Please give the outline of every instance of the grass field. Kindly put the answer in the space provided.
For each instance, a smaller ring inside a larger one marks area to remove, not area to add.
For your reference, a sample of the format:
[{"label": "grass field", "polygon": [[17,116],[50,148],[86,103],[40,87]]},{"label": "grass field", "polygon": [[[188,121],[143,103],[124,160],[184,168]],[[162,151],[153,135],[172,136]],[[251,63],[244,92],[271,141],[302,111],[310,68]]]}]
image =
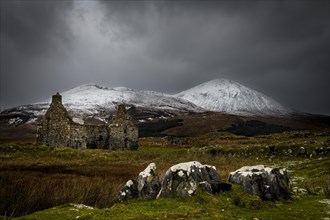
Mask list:
[{"label": "grass field", "polygon": [[[78,150],[67,148],[57,149],[44,146],[37,146],[25,144],[0,144],[0,214],[3,218],[40,219],[202,219],[330,219],[330,155],[320,150],[330,146],[330,133],[327,129],[323,131],[312,131],[290,132],[250,138],[237,136],[227,133],[212,133],[196,138],[148,138],[140,139],[140,148],[136,151]],[[243,166],[263,164],[274,167],[288,168],[294,194],[293,200],[285,202],[269,202],[261,201],[258,197],[245,194],[238,186],[234,186],[232,191],[213,196],[203,193],[191,197],[151,200],[143,200],[139,199],[121,203],[115,203],[115,196],[118,191],[128,179],[135,178],[150,162],[155,162],[161,178],[169,167],[175,163],[197,160],[204,164],[210,164],[216,167],[223,181],[226,181],[229,173]],[[298,155],[302,146],[307,153]]]}]

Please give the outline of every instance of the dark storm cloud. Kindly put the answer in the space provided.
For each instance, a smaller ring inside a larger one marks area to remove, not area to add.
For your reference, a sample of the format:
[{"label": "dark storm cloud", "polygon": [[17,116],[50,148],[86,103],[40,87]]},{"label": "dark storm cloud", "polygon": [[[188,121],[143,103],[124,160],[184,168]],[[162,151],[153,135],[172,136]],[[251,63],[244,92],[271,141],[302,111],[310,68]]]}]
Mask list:
[{"label": "dark storm cloud", "polygon": [[[146,43],[147,57],[169,63],[179,64],[180,68],[171,72],[161,72],[157,75],[172,76],[165,79],[167,88],[176,91],[216,78],[223,77],[230,78],[257,89],[294,108],[330,114],[330,102],[329,43],[329,2],[323,1],[314,2],[310,1],[292,1],[284,2],[272,1],[222,2],[201,2],[197,1],[187,2],[180,1],[178,2],[157,2],[148,7],[149,11],[141,10],[140,16],[128,21],[126,15],[136,10],[135,1],[124,10],[117,11],[121,3],[101,2],[108,6],[109,20],[114,17],[128,27],[132,38],[142,38]],[[157,77],[149,82],[156,86],[152,89],[157,89]],[[144,29],[145,36],[141,36],[141,29]],[[134,27],[139,27],[134,36]]]},{"label": "dark storm cloud", "polygon": [[0,102],[2,107],[28,103],[45,98],[43,94],[49,89],[52,89],[57,70],[58,61],[61,61],[63,56],[70,45],[71,37],[64,20],[66,13],[73,5],[68,1],[13,1],[1,1],[1,33],[0,38],[1,42],[1,74],[0,76],[1,90]]},{"label": "dark storm cloud", "polygon": [[63,23],[63,18],[66,12],[62,10],[71,7],[70,1],[17,1],[5,1],[1,2],[1,32],[6,39],[6,43],[13,45],[15,49],[27,56],[33,56],[56,49],[56,46],[61,45],[58,41],[69,41],[69,36],[63,35],[63,32],[67,32]]},{"label": "dark storm cloud", "polygon": [[[35,88],[29,94],[26,103],[30,102],[32,96],[40,98],[36,93],[49,95],[56,89],[61,91],[82,83],[95,82],[111,86],[126,86],[139,89],[157,90],[174,93],[215,78],[229,78],[261,91],[283,103],[302,111],[330,114],[329,31],[329,1],[98,1],[46,1],[9,2],[1,3],[1,64],[5,63],[6,69],[1,66],[1,98],[4,99],[3,92],[8,95],[4,105],[23,103],[18,97],[30,82]],[[16,82],[17,92],[12,89]]]}]

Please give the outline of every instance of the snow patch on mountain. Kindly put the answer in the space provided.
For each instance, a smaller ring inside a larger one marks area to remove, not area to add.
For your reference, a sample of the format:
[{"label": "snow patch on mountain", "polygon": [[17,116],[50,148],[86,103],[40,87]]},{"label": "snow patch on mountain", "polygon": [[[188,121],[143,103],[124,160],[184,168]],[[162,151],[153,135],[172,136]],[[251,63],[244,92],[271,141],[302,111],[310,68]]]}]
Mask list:
[{"label": "snow patch on mountain", "polygon": [[[101,121],[106,121],[112,114],[118,104],[125,104],[131,106],[139,107],[149,114],[145,118],[138,118],[145,120],[154,120],[148,117],[168,117],[177,113],[211,111],[221,112],[238,115],[278,116],[285,116],[293,112],[292,110],[283,106],[273,99],[261,93],[230,80],[222,79],[218,79],[204,83],[175,95],[171,95],[153,91],[143,91],[122,87],[109,88],[95,84],[87,84],[79,86],[61,93],[64,106],[67,108],[71,116],[79,123],[84,123],[81,119],[92,118]],[[30,118],[29,122],[35,122],[37,117],[44,115],[49,106],[51,99],[47,100],[49,101],[34,104],[19,106],[15,108],[4,110],[1,114],[13,115],[14,120],[21,114],[26,115]]]},{"label": "snow patch on mountain", "polygon": [[224,79],[217,79],[199,85],[175,95],[175,96],[189,101],[202,108],[213,111],[239,115],[272,115],[281,116],[291,114],[292,110],[282,105],[273,99],[257,91],[230,80]]},{"label": "snow patch on mountain", "polygon": [[140,107],[153,108],[163,110],[190,111],[196,111],[201,110],[200,108],[190,102],[176,97],[161,93],[152,91],[142,91],[131,89],[125,87],[121,87],[109,88],[93,84],[87,84],[76,87],[61,94],[63,102],[70,110],[87,110],[92,111],[96,109],[105,108],[109,110],[114,110],[117,104],[123,103]]}]

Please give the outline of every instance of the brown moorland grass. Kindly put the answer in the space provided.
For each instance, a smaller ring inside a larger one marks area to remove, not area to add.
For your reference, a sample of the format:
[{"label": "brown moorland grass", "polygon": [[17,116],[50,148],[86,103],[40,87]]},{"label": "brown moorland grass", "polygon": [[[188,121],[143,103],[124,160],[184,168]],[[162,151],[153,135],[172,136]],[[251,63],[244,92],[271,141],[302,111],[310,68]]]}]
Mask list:
[{"label": "brown moorland grass", "polygon": [[[329,188],[320,185],[327,185],[326,180],[329,176],[327,169],[330,165],[327,161],[306,157],[286,156],[282,151],[289,149],[296,150],[303,146],[309,151],[317,147],[326,145],[330,139],[329,135],[322,136],[323,131],[313,131],[311,135],[304,135],[311,132],[301,132],[297,135],[293,132],[272,135],[263,137],[253,138],[238,137],[228,134],[214,133],[196,138],[185,138],[184,144],[169,144],[164,138],[145,138],[140,140],[140,148],[136,151],[81,150],[76,150],[69,148],[57,149],[44,146],[6,144],[0,145],[0,216],[22,216],[37,211],[68,203],[80,203],[100,208],[110,207],[114,204],[116,194],[126,181],[137,176],[149,163],[153,162],[157,164],[159,175],[163,176],[168,168],[177,163],[195,160],[215,166],[225,182],[229,173],[243,166],[262,164],[272,166],[283,166],[296,171],[292,174],[306,178],[300,184],[308,189],[310,194],[320,193],[319,186],[324,193],[329,192]],[[279,153],[273,160],[269,160],[270,156],[269,146],[275,146],[279,149]],[[298,164],[301,159],[305,161],[303,166]],[[317,172],[322,172],[320,176]]]},{"label": "brown moorland grass", "polygon": [[[143,148],[139,151],[133,152],[114,152],[103,150],[94,150],[79,151],[71,149],[49,149],[29,150],[16,146],[11,147],[12,152],[6,152],[10,146],[2,147],[0,177],[0,193],[1,203],[0,205],[1,215],[11,216],[22,216],[40,210],[42,210],[67,203],[80,203],[100,208],[109,207],[115,202],[115,197],[121,186],[128,180],[137,176],[151,161],[157,164],[159,175],[163,176],[167,169],[171,166],[177,163],[194,160],[214,165],[219,168],[220,175],[225,179],[229,171],[238,168],[243,165],[254,164],[245,160],[236,161],[231,159],[221,158],[215,159],[211,154],[202,154],[198,151],[192,151],[177,149],[153,149]],[[28,148],[39,148],[30,145]]]}]

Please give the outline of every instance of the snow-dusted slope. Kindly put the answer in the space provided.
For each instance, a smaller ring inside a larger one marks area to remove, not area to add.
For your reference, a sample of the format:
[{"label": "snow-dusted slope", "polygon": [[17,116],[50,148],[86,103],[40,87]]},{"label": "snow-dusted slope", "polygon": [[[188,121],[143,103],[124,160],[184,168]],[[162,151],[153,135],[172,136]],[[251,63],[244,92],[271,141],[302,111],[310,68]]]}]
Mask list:
[{"label": "snow-dusted slope", "polygon": [[179,98],[161,93],[150,91],[143,91],[135,90],[123,87],[108,88],[93,84],[87,84],[76,87],[61,94],[62,96],[63,104],[67,106],[71,110],[90,111],[97,110],[101,108],[109,110],[114,110],[117,104],[123,103],[134,106],[139,107],[152,108],[160,110],[189,111],[196,111],[200,109],[190,102]]},{"label": "snow-dusted slope", "polygon": [[200,107],[213,111],[223,112],[231,114],[246,115],[286,115],[292,112],[290,109],[283,106],[273,99],[257,91],[253,90],[233,81],[225,79],[217,79],[199,85],[175,95],[175,96],[189,101]]},{"label": "snow-dusted slope", "polygon": [[[218,79],[204,83],[188,90],[182,92],[176,95],[172,95],[151,91],[143,91],[135,90],[123,87],[108,88],[93,84],[82,85],[61,93],[63,102],[74,120],[84,120],[89,117],[95,118],[102,121],[111,116],[117,105],[123,103],[129,106],[140,107],[140,112],[149,113],[140,117],[166,117],[182,112],[190,112],[213,111],[239,115],[248,115],[281,116],[290,114],[292,111],[278,103],[273,99],[266,96],[261,93],[235,82],[224,79]],[[16,119],[18,114],[23,114],[30,118],[28,122],[35,122],[37,117],[44,115],[49,106],[50,101],[21,106],[3,111],[1,114],[12,115]]]}]

